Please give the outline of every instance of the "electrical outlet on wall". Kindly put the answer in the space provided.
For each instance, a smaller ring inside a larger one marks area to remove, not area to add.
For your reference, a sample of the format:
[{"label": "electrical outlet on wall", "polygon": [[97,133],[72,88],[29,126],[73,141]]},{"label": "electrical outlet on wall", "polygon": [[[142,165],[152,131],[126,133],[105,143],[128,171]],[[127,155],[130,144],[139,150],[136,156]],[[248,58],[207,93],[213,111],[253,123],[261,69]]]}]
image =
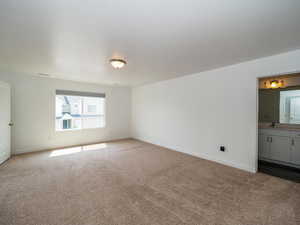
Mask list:
[{"label": "electrical outlet on wall", "polygon": [[220,146],[220,151],[225,152],[225,146]]}]

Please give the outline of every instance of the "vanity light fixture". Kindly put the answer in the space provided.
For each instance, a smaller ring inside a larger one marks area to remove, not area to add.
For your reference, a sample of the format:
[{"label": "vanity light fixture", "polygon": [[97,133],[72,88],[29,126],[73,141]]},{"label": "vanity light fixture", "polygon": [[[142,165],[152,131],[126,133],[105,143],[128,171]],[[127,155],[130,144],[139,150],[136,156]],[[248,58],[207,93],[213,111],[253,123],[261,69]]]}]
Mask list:
[{"label": "vanity light fixture", "polygon": [[112,59],[110,60],[110,64],[111,64],[113,68],[118,69],[120,69],[126,65],[127,63],[125,60],[121,59]]}]

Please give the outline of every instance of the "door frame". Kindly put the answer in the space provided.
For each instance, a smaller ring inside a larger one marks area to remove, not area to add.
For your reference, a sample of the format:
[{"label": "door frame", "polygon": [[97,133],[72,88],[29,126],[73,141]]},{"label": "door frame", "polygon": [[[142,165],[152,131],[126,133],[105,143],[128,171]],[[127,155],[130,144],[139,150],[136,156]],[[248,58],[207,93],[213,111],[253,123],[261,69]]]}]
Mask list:
[{"label": "door frame", "polygon": [[[8,88],[9,92],[10,102],[10,119],[9,123],[11,122],[12,118],[12,100],[11,102],[12,96],[12,90],[11,85],[7,82],[0,80],[0,87]],[[10,127],[9,131],[10,135],[9,146],[10,150],[9,153],[9,157],[0,164],[0,166],[10,159],[12,154],[12,140],[11,136],[12,137],[11,127],[8,123],[7,126],[10,126],[9,129]]]},{"label": "door frame", "polygon": [[255,163],[254,167],[256,172],[258,172],[259,151],[258,137],[259,133],[258,131],[259,129],[259,80],[265,78],[273,78],[287,75],[288,76],[292,76],[296,74],[300,74],[300,70],[295,70],[297,71],[291,71],[279,73],[264,75],[258,75],[256,78],[256,136],[255,134],[256,140],[256,144],[255,159]]}]

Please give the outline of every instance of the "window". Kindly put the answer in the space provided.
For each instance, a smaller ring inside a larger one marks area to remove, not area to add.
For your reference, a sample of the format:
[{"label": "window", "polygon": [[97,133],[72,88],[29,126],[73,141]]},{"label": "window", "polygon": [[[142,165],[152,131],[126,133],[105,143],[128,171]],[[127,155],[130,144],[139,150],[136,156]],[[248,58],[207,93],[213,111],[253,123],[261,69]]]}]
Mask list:
[{"label": "window", "polygon": [[70,91],[60,90],[56,90],[56,116],[55,114],[56,121],[56,130],[59,131],[66,130],[70,130],[94,128],[100,128],[105,126],[105,94],[91,93]]},{"label": "window", "polygon": [[295,124],[300,124],[300,90],[290,90],[286,91],[280,91],[280,123]]},{"label": "window", "polygon": [[61,121],[63,121],[63,129],[71,129],[71,121],[73,120],[69,119],[65,119]]},{"label": "window", "polygon": [[95,113],[97,110],[97,105],[88,105],[88,113]]}]

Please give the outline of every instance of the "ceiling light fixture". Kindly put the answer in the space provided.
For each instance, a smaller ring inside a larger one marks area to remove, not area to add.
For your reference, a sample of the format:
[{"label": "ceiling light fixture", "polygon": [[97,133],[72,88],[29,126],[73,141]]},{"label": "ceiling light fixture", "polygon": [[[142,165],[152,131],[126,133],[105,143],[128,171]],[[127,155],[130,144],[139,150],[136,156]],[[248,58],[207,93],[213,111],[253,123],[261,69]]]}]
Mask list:
[{"label": "ceiling light fixture", "polygon": [[113,68],[117,69],[121,69],[123,67],[127,64],[125,60],[119,59],[112,59],[110,60],[110,64],[111,64]]}]

